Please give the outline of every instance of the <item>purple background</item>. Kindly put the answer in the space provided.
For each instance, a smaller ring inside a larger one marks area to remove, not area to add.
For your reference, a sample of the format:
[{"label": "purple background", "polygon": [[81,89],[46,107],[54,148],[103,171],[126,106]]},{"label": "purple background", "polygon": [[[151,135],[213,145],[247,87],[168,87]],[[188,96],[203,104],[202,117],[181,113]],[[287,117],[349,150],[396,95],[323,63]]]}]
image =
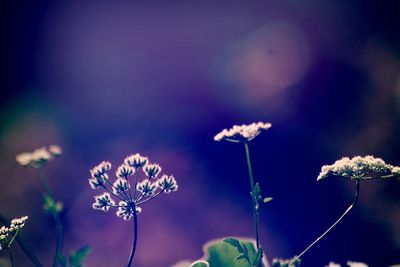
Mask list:
[{"label": "purple background", "polygon": [[[41,187],[36,170],[22,168],[15,163],[15,154],[55,143],[63,147],[64,154],[50,163],[47,170],[51,186],[65,206],[65,253],[89,243],[93,248],[86,266],[124,266],[129,253],[133,227],[112,214],[91,210],[94,193],[88,186],[89,169],[102,160],[110,160],[116,167],[129,154],[138,152],[159,163],[165,172],[174,174],[180,186],[179,192],[148,202],[139,218],[139,240],[135,267],[165,267],[183,259],[197,259],[202,255],[201,246],[208,240],[230,235],[249,236],[253,234],[244,151],[241,145],[212,141],[216,133],[233,125],[258,121],[272,122],[273,127],[250,143],[254,172],[265,194],[275,199],[263,209],[261,216],[261,243],[269,257],[291,257],[302,250],[333,222],[352,201],[354,183],[340,178],[316,182],[320,167],[344,156],[372,154],[400,166],[400,44],[398,7],[391,1],[281,1],[144,1],[140,3],[108,1],[80,1],[67,3],[23,2],[3,3],[1,9],[3,30],[0,111],[0,212],[10,217],[31,216],[22,236],[46,266],[50,266],[54,250],[55,238],[53,222],[42,211]],[[348,260],[363,261],[374,267],[400,263],[400,184],[394,180],[366,182],[362,184],[360,202],[346,220],[303,257],[304,266],[323,266],[332,260],[344,264]],[[16,266],[31,266],[16,245]],[[6,260],[6,253],[0,252],[0,259]]]}]

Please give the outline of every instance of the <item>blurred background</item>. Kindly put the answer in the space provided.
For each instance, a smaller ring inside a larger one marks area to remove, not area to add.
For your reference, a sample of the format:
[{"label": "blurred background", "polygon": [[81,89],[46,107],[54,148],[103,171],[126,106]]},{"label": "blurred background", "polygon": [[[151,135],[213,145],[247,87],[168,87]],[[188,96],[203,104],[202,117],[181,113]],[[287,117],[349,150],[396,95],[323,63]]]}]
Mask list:
[{"label": "blurred background", "polygon": [[[63,155],[49,163],[46,170],[55,195],[64,202],[65,254],[88,243],[93,249],[85,265],[98,267],[125,266],[133,236],[131,225],[112,214],[92,210],[93,197],[102,192],[91,190],[88,183],[90,169],[104,159],[118,166],[128,154],[139,152],[162,166],[165,173],[174,174],[180,186],[179,191],[147,203],[139,218],[139,236],[135,267],[165,267],[184,259],[196,259],[202,256],[202,246],[207,240],[228,236],[253,236],[252,217],[244,149],[238,144],[213,142],[213,136],[224,128],[255,121],[271,122],[273,127],[250,143],[255,175],[265,195],[275,198],[261,210],[261,243],[268,257],[291,257],[299,253],[331,224],[351,203],[355,189],[353,181],[331,178],[317,183],[316,178],[322,165],[332,163],[343,156],[374,155],[393,165],[400,165],[400,21],[398,1],[292,1],[171,1],[70,1],[66,3],[47,1],[10,1],[1,3],[2,61],[0,107],[0,212],[10,218],[29,215],[30,219],[21,236],[46,266],[50,266],[55,248],[55,228],[50,218],[42,212],[42,188],[37,171],[17,166],[15,154],[56,143],[64,149]],[[394,180],[375,180],[362,183],[359,203],[346,219],[303,257],[303,266],[325,266],[331,260],[344,264],[348,260],[367,262],[372,267],[383,267],[400,262],[400,183]],[[18,247],[14,246],[17,266],[32,266]],[[6,262],[7,254],[0,251],[0,258]]]}]

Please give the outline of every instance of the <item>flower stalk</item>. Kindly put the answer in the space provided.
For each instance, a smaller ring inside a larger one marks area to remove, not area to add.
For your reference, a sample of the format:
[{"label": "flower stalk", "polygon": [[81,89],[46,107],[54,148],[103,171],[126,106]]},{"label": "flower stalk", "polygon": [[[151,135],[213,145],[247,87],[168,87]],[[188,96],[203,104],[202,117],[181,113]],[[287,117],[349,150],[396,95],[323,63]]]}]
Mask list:
[{"label": "flower stalk", "polygon": [[248,168],[249,178],[251,190],[253,214],[254,225],[255,229],[256,243],[257,251],[259,248],[259,239],[258,218],[258,214],[259,216],[258,209],[258,202],[255,190],[254,179],[253,175],[251,162],[249,148],[248,142],[244,142],[245,151],[246,155],[247,166]]},{"label": "flower stalk", "polygon": [[[91,178],[88,179],[91,188],[95,190],[101,188],[107,191],[102,194],[94,197],[95,201],[92,205],[93,209],[106,212],[111,208],[117,208],[116,215],[122,218],[126,221],[133,219],[133,240],[130,254],[126,267],[132,266],[136,250],[138,238],[138,215],[141,211],[141,205],[157,197],[162,193],[168,194],[177,191],[178,185],[173,175],[164,175],[157,179],[161,171],[161,167],[157,164],[150,164],[148,158],[144,157],[137,153],[129,156],[125,158],[123,164],[118,167],[115,175],[117,177],[113,183],[109,179],[108,171],[112,168],[111,163],[107,161],[102,162],[90,170]],[[139,170],[146,176],[142,181],[139,181]],[[130,177],[134,175],[134,180],[130,182]],[[119,199],[118,203],[112,199],[114,198]],[[134,185],[132,190],[131,183]]]},{"label": "flower stalk", "polygon": [[356,190],[354,198],[352,203],[351,204],[345,211],[330,227],[305,249],[297,256],[293,259],[296,260],[300,259],[309,249],[310,249],[318,242],[327,234],[341,221],[342,221],[345,216],[350,212],[357,202],[359,197],[360,189],[360,180],[356,180]]}]

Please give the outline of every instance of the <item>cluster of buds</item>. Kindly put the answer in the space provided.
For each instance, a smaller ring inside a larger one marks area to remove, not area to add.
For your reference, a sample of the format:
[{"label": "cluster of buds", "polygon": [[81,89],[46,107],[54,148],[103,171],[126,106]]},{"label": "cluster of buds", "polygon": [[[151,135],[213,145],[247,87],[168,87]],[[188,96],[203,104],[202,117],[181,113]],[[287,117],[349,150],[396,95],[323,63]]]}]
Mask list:
[{"label": "cluster of buds", "polygon": [[[115,174],[117,179],[112,183],[109,178],[108,172],[112,167],[110,162],[104,161],[99,164],[90,170],[91,176],[89,183],[93,189],[103,188],[106,192],[95,197],[95,201],[92,205],[93,209],[107,211],[111,208],[117,208],[116,215],[126,220],[130,220],[135,213],[138,214],[141,212],[141,205],[158,196],[162,193],[168,193],[176,191],[178,187],[177,183],[174,177],[163,174],[158,178],[162,168],[157,164],[150,164],[148,158],[144,157],[139,154],[134,154],[125,158],[123,163],[117,169]],[[140,179],[139,174],[140,170],[145,175],[145,179]],[[118,204],[112,198],[118,199]],[[133,181],[129,179],[133,176]],[[132,190],[131,184],[134,185]]]},{"label": "cluster of buds", "polygon": [[25,216],[20,218],[16,218],[12,220],[9,227],[3,226],[0,229],[0,250],[5,249],[9,249],[12,243],[15,239],[18,234],[24,226],[29,216]]},{"label": "cluster of buds", "polygon": [[267,123],[260,122],[256,123],[252,123],[248,125],[235,125],[231,128],[229,130],[225,129],[219,133],[215,135],[214,139],[215,141],[219,141],[224,140],[232,142],[242,142],[240,143],[248,142],[252,140],[256,137],[263,131],[267,130],[272,126],[271,123]]},{"label": "cluster of buds", "polygon": [[301,264],[301,260],[296,257],[295,257],[291,259],[282,259],[274,258],[272,262],[272,266],[275,267],[299,267]]},{"label": "cluster of buds", "polygon": [[387,164],[380,158],[376,158],[372,156],[366,156],[364,157],[358,156],[352,158],[344,157],[331,165],[327,165],[323,166],[317,180],[320,180],[332,175],[336,176],[340,176],[351,179],[358,180],[363,180],[377,178],[383,178],[400,177],[400,167],[394,166]]},{"label": "cluster of buds", "polygon": [[43,147],[36,149],[32,152],[25,152],[21,153],[16,156],[16,160],[21,166],[25,167],[29,167],[37,169],[39,169],[45,166],[47,162],[54,158],[55,157],[57,157],[62,154],[62,150],[59,146],[55,145],[51,145],[48,147]]}]

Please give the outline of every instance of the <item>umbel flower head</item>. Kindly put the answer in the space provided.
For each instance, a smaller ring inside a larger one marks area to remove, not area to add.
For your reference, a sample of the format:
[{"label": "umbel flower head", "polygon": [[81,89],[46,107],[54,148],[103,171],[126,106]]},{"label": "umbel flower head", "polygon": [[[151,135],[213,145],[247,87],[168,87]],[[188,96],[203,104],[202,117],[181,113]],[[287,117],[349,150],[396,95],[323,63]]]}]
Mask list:
[{"label": "umbel flower head", "polygon": [[[139,154],[134,154],[125,158],[122,164],[117,169],[115,182],[110,181],[108,174],[112,167],[111,163],[107,161],[101,162],[90,170],[91,178],[89,178],[89,183],[92,189],[103,188],[106,192],[95,197],[95,201],[92,205],[93,209],[100,210],[106,212],[111,208],[115,208],[117,216],[129,221],[133,217],[134,213],[139,214],[142,210],[140,206],[145,203],[153,199],[163,193],[168,193],[177,191],[178,187],[176,180],[171,174],[170,176],[163,174],[160,179],[156,179],[161,171],[161,167],[157,164],[149,163],[148,157],[144,157]],[[143,178],[139,177],[141,173]],[[114,199],[118,200],[118,203]]]},{"label": "umbel flower head", "polygon": [[21,153],[16,156],[16,160],[21,166],[25,167],[29,167],[38,169],[44,167],[48,161],[52,160],[54,157],[58,157],[62,154],[62,150],[59,146],[55,145],[52,145],[47,148],[43,147],[36,149],[32,152],[25,152]]},{"label": "umbel flower head", "polygon": [[390,165],[386,163],[380,158],[376,158],[372,156],[357,156],[352,158],[344,157],[331,165],[327,165],[323,166],[317,180],[320,180],[332,175],[335,176],[340,176],[351,179],[356,180],[364,180],[376,178],[383,178],[400,177],[400,167]]},{"label": "umbel flower head", "polygon": [[260,122],[256,123],[252,123],[248,125],[235,125],[231,128],[229,130],[225,129],[214,136],[214,141],[219,141],[224,140],[232,142],[241,142],[243,143],[248,142],[252,140],[256,137],[263,131],[267,130],[272,126],[271,123],[267,123]]},{"label": "umbel flower head", "polygon": [[5,249],[9,249],[13,241],[18,234],[25,225],[26,221],[28,220],[28,216],[25,216],[20,218],[16,218],[12,220],[9,227],[3,226],[0,229],[0,250]]}]

